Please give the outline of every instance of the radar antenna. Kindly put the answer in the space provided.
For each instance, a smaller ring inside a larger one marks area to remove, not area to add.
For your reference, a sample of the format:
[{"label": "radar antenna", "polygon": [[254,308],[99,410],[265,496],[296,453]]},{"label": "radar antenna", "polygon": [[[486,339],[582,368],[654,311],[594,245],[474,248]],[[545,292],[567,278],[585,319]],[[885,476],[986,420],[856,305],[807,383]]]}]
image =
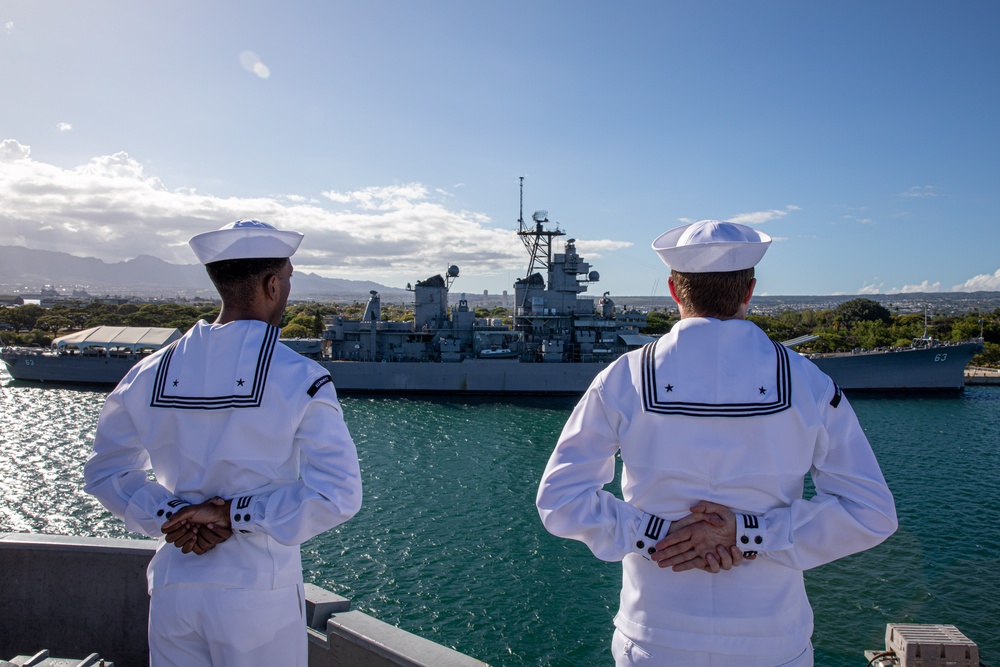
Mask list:
[{"label": "radar antenna", "polygon": [[523,215],[523,185],[524,177],[520,176],[520,202],[519,229],[518,234],[529,254],[530,258],[526,278],[530,277],[537,268],[549,269],[552,258],[552,241],[554,237],[565,235],[565,232],[558,230],[545,230],[542,223],[548,223],[547,211],[541,210],[535,212],[532,216],[534,227],[529,227],[525,222]]},{"label": "radar antenna", "polygon": [[460,270],[457,265],[451,264],[446,273],[446,286],[449,290],[453,283],[458,276],[459,278]]}]

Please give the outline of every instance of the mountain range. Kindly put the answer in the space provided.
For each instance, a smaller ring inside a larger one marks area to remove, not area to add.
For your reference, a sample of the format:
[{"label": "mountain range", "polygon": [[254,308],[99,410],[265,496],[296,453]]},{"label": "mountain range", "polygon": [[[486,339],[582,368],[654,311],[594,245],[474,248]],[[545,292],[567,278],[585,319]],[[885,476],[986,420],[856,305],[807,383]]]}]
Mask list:
[{"label": "mountain range", "polygon": [[[0,295],[37,294],[47,285],[69,296],[75,290],[84,290],[91,296],[112,295],[134,297],[172,298],[177,296],[188,297],[216,298],[216,293],[201,264],[184,265],[172,264],[148,255],[117,263],[108,263],[93,257],[79,257],[66,253],[0,245]],[[978,292],[968,293],[942,292],[937,293],[885,294],[862,295],[885,305],[896,313],[921,312],[928,308],[932,314],[964,313],[972,311],[991,312],[1000,309],[1000,292]],[[296,270],[291,295],[292,299],[327,301],[366,300],[371,290],[379,291],[383,298],[405,303],[412,302],[412,292],[368,281],[329,278]],[[826,310],[860,295],[843,294],[820,296],[784,296],[754,295],[753,312],[760,314],[776,314],[786,310]],[[668,296],[647,297],[619,296],[615,301],[620,305],[644,310],[675,307]],[[501,297],[491,294],[491,307]]]},{"label": "mountain range", "polygon": [[[38,291],[45,286],[70,290],[85,290],[91,294],[128,291],[133,294],[165,294],[186,293],[214,295],[215,291],[203,267],[198,264],[182,265],[169,263],[146,254],[123,262],[108,263],[96,258],[75,256],[67,253],[0,245],[0,292],[26,292]],[[406,294],[405,290],[367,281],[327,278],[315,274],[296,271],[292,289],[292,298],[307,298],[345,296],[367,296],[372,289],[386,295]]]}]

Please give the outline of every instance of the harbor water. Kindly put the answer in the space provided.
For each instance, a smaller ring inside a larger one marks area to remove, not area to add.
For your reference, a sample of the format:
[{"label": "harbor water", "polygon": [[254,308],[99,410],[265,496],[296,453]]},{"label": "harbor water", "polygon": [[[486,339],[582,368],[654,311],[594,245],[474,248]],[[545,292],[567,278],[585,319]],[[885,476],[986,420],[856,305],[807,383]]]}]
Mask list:
[{"label": "harbor water", "polygon": [[[344,396],[341,403],[359,451],[365,488],[364,508],[352,521],[303,545],[305,579],[350,598],[355,608],[495,666],[583,666],[611,664],[609,648],[620,583],[620,564],[598,562],[583,545],[551,537],[541,527],[533,502],[538,479],[572,405],[573,399],[432,399]],[[1000,387],[971,387],[958,396],[850,396],[896,498],[901,529],[884,544],[872,550],[807,572],[807,586],[816,615],[816,664],[821,667],[864,666],[863,650],[884,647],[885,623],[950,623],[978,643],[984,664],[1000,664],[1000,468]],[[126,537],[120,522],[82,492],[82,470],[106,392],[18,383],[0,371],[0,531]]]}]

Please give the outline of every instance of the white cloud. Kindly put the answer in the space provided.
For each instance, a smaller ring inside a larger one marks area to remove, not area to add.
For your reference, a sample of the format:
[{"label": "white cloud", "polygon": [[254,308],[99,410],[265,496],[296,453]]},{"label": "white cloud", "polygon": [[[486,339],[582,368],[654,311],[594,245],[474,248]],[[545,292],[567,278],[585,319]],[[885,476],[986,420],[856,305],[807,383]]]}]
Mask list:
[{"label": "white cloud", "polygon": [[[95,157],[81,166],[66,168],[30,159],[30,148],[14,140],[0,141],[0,244],[66,252],[115,262],[146,254],[174,263],[192,263],[196,260],[186,242],[191,236],[241,218],[254,218],[306,233],[304,242],[296,256],[296,270],[334,277],[374,280],[389,285],[400,285],[434,274],[454,263],[484,278],[524,269],[524,250],[514,231],[492,228],[493,221],[483,213],[449,210],[444,197],[429,198],[430,189],[419,183],[370,187],[347,193],[331,191],[318,198],[298,194],[240,198],[201,193],[191,186],[169,187],[126,152]],[[629,244],[606,240],[578,241],[578,247],[607,252]],[[332,210],[328,200],[350,205],[348,210]]]},{"label": "white cloud", "polygon": [[924,198],[940,196],[939,188],[937,186],[929,185],[924,185],[922,186],[913,186],[904,192],[900,193],[900,196],[911,198]]},{"label": "white cloud", "polygon": [[[765,211],[742,213],[726,218],[725,221],[748,225],[753,225],[760,224],[784,217],[791,212],[801,210],[797,205],[789,205],[782,209],[774,209]],[[691,224],[700,220],[686,217],[682,217],[677,220],[682,224]]]},{"label": "white cloud", "polygon": [[[603,253],[610,252],[633,246],[633,243],[624,241],[617,241],[608,239],[594,240],[587,240],[577,239],[576,244],[577,252],[589,261],[603,257]],[[562,252],[561,247],[559,252]]]},{"label": "white cloud", "polygon": [[72,130],[72,124],[64,122],[57,123],[57,129],[61,132],[66,132]]},{"label": "white cloud", "polygon": [[741,213],[731,217],[726,221],[747,225],[751,225],[760,224],[784,217],[791,212],[801,210],[799,206],[789,205],[782,209],[774,209],[765,211]]},{"label": "white cloud", "polygon": [[354,204],[364,210],[379,210],[384,211],[409,209],[414,205],[414,201],[426,200],[428,194],[425,187],[416,183],[392,186],[374,186],[350,192],[326,191],[321,194],[336,203]]},{"label": "white cloud", "polygon": [[8,162],[28,158],[30,154],[30,147],[21,144],[17,141],[12,139],[8,139],[0,142],[0,162]]},{"label": "white cloud", "polygon": [[884,283],[879,282],[879,283],[872,282],[865,285],[858,290],[857,294],[864,294],[869,295],[880,294]]},{"label": "white cloud", "polygon": [[157,178],[145,179],[142,165],[124,152],[119,152],[109,156],[102,156],[92,159],[87,165],[77,168],[76,173],[97,179],[120,180],[125,182],[134,181],[141,181],[159,189],[164,189]]},{"label": "white cloud", "polygon": [[253,51],[243,51],[240,55],[240,61],[243,68],[261,78],[266,80],[270,75],[270,70]]},{"label": "white cloud", "polygon": [[14,26],[14,22],[12,21],[6,21],[4,24],[5,29],[8,34],[11,34]]},{"label": "white cloud", "polygon": [[843,219],[856,222],[860,224],[867,225],[871,225],[878,224],[872,218],[868,217],[860,217],[852,215],[844,215]]},{"label": "white cloud", "polygon": [[866,284],[856,293],[870,295],[884,294],[886,295],[941,292],[941,282],[931,283],[925,279],[921,284],[905,285],[901,288],[895,287],[885,287],[885,283],[877,278]]},{"label": "white cloud", "polygon": [[952,291],[968,292],[981,291],[1000,291],[1000,268],[993,274],[979,274],[952,288]]},{"label": "white cloud", "polygon": [[899,291],[902,293],[926,293],[941,292],[941,283],[939,282],[930,283],[926,279],[922,283],[914,285],[906,285]]}]

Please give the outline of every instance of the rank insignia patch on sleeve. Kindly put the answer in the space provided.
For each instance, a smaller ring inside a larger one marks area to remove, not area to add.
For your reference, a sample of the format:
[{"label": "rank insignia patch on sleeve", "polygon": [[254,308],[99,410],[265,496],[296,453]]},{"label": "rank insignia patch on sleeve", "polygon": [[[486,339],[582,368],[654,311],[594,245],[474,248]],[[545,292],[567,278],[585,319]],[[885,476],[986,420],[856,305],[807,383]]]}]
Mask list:
[{"label": "rank insignia patch on sleeve", "polygon": [[320,388],[326,384],[332,382],[332,377],[329,375],[325,375],[314,382],[308,390],[307,392],[310,397],[314,397]]},{"label": "rank insignia patch on sleeve", "polygon": [[830,404],[833,408],[837,408],[841,402],[842,396],[842,391],[838,385],[834,384],[835,392]]}]

